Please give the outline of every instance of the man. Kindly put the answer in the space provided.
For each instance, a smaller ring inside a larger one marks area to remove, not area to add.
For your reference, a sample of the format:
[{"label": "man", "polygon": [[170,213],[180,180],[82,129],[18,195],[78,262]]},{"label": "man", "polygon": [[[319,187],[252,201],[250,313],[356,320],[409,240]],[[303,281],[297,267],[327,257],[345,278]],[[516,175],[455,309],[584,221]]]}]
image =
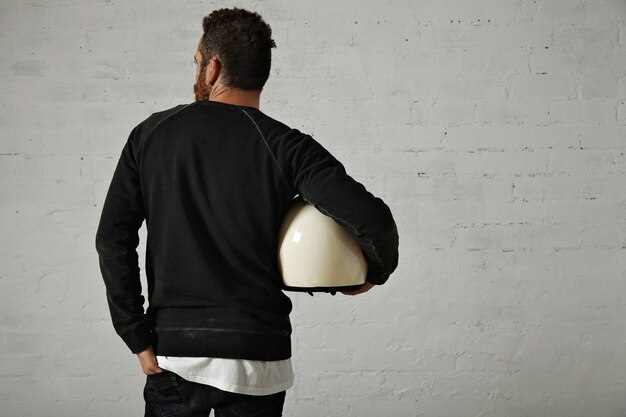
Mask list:
[{"label": "man", "polygon": [[[145,416],[208,416],[213,408],[218,416],[281,416],[286,390],[292,386],[290,300],[282,291],[277,258],[277,233],[294,197],[298,195],[355,232],[368,266],[367,284],[360,290],[342,292],[347,295],[357,295],[385,282],[398,265],[398,232],[389,207],[348,174],[341,163],[313,138],[270,117],[259,109],[260,94],[271,70],[271,49],[276,46],[269,27],[257,13],[237,8],[216,10],[203,19],[203,29],[194,58],[197,64],[194,101],[152,114],[133,129],[123,149],[108,190],[96,236],[96,247],[114,328],[132,352],[136,353],[147,379],[144,388]],[[149,307],[144,315],[137,251],[138,232],[145,217],[147,229],[146,267]]]}]

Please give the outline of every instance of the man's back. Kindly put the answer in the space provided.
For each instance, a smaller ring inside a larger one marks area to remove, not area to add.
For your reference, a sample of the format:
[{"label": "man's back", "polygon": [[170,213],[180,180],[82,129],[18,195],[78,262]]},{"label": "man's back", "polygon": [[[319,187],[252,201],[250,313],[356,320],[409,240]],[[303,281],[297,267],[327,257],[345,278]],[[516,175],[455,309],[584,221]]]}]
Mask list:
[{"label": "man's back", "polygon": [[[126,231],[115,226],[121,205],[142,207],[148,230],[146,259],[149,305],[146,317],[128,309],[129,291],[119,280],[108,282],[109,300],[115,328],[132,350],[152,342],[156,355],[237,358],[259,360],[279,360],[291,357],[289,314],[292,308],[291,300],[283,293],[277,261],[277,236],[280,225],[295,196],[300,195],[308,202],[354,232],[362,247],[368,264],[368,282],[383,284],[396,267],[398,259],[398,239],[396,225],[386,204],[345,173],[344,166],[311,137],[268,116],[256,108],[213,101],[197,101],[153,114],[133,129],[114,175],[109,194],[136,187],[135,199],[106,198],[98,233],[100,237],[125,236]],[[102,239],[99,248],[105,281],[109,270],[129,268],[133,261],[121,256]]]},{"label": "man's back", "polygon": [[[148,202],[146,219],[148,232],[147,264],[148,286],[152,288],[150,307],[157,319],[155,353],[166,355],[206,356],[271,360],[284,359],[290,356],[289,337],[291,330],[288,317],[292,307],[290,300],[280,289],[281,284],[276,261],[276,237],[282,214],[288,209],[292,197],[290,188],[282,179],[279,169],[251,117],[259,118],[262,114],[254,108],[207,101],[174,108],[145,138],[139,157],[144,161],[140,168],[144,200]],[[207,335],[186,337],[176,330],[166,330],[181,324],[187,327],[203,327],[194,331]],[[189,307],[199,308],[189,319],[184,315]],[[166,312],[157,311],[163,307],[169,308]]]}]

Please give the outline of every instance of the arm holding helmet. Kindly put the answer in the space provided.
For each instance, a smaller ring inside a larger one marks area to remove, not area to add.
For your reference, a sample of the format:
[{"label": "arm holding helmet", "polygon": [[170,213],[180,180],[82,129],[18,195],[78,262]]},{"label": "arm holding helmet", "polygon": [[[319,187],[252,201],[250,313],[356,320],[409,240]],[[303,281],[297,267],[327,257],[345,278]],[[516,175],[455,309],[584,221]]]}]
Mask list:
[{"label": "arm holding helmet", "polygon": [[385,283],[393,271],[397,268],[399,255],[399,239],[397,227],[390,209],[384,201],[367,190],[365,186],[350,176],[341,162],[336,159],[331,153],[312,137],[303,133],[296,129],[290,129],[276,142],[278,159],[285,177],[294,188],[294,193],[299,193],[304,200],[352,231],[361,246],[368,268],[365,286],[359,290],[342,292],[351,296],[367,291],[374,285],[381,285]]}]

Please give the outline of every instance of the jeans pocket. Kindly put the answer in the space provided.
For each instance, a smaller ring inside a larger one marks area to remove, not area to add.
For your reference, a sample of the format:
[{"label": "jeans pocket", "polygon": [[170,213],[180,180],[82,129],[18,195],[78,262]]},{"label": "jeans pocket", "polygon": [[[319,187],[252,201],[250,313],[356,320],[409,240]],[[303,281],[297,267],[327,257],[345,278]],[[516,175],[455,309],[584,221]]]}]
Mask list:
[{"label": "jeans pocket", "polygon": [[152,409],[157,417],[168,417],[183,411],[187,406],[187,402],[184,396],[178,380],[177,376],[173,371],[166,371],[158,373],[146,375],[146,384],[144,388],[144,398],[146,402]]}]

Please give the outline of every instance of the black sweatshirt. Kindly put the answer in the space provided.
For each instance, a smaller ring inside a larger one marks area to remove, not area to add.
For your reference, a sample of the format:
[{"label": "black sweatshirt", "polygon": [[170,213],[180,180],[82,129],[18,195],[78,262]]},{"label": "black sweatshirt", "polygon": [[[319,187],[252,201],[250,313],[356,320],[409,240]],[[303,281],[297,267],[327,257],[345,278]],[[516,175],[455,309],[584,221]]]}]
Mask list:
[{"label": "black sweatshirt", "polygon": [[[197,101],[152,114],[133,129],[121,153],[104,202],[95,242],[114,329],[134,354],[152,344],[156,355],[181,356],[200,356],[262,360],[279,360],[291,357],[291,300],[283,293],[277,257],[278,231],[294,197],[298,196],[353,232],[362,248],[368,267],[367,280],[374,284],[384,284],[398,265],[398,231],[389,207],[348,174],[341,163],[312,137],[275,120],[256,108],[213,101]],[[138,232],[145,217],[147,229],[145,274],[147,278],[149,306],[144,314],[137,249],[139,241]]]}]

